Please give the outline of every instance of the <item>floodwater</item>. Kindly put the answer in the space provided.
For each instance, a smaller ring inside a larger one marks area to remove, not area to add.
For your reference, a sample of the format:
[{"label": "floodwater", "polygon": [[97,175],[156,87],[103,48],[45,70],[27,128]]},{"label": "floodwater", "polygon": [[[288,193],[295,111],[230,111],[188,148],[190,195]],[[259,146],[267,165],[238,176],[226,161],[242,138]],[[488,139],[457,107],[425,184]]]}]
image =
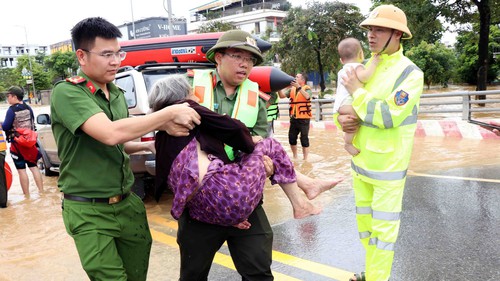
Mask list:
[{"label": "floodwater", "polygon": [[[57,177],[44,177],[45,191],[39,194],[31,178],[31,197],[25,198],[18,183],[17,174],[14,170],[14,182],[9,192],[8,208],[0,209],[0,280],[24,281],[39,280],[88,280],[81,266],[73,241],[66,233],[61,216],[60,195],[56,187]],[[479,140],[432,137],[416,138],[409,172],[422,173],[444,170],[457,167],[480,166],[498,164],[500,153],[497,140]],[[175,243],[176,223],[169,214],[171,195],[166,195],[159,204],[149,198],[145,200],[154,241],[152,250],[148,280],[176,280],[178,276],[178,250]],[[299,160],[295,161],[296,168],[311,177],[330,178],[349,175],[350,157],[342,148],[342,138],[338,132],[313,128],[311,132],[311,145],[310,160],[306,162]],[[266,186],[265,195],[265,209],[273,226],[292,219],[292,210],[288,201],[278,186]],[[350,193],[350,182],[348,178],[335,189],[327,192],[315,199],[316,204],[326,205],[336,199],[336,190]],[[286,128],[277,129],[275,136],[289,152]],[[12,161],[9,154],[6,159],[12,167]]]}]

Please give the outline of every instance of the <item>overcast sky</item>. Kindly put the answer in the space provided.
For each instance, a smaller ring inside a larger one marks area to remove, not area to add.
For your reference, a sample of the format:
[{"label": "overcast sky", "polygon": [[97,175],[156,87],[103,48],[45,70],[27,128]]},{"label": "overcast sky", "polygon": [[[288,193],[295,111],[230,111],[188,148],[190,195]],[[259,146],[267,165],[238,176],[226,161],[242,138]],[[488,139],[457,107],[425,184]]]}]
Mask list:
[{"label": "overcast sky", "polygon": [[[133,20],[138,20],[149,17],[161,16],[166,17],[167,13],[164,8],[167,4],[167,0],[94,0],[73,1],[53,0],[4,0],[2,4],[2,12],[0,16],[0,45],[17,44],[26,44],[26,35],[29,44],[48,45],[70,39],[70,29],[79,21],[84,18],[94,16],[102,16],[117,26]],[[173,16],[188,18],[190,9],[215,0],[171,0]],[[367,14],[371,5],[371,0],[345,0],[341,2],[353,3],[359,6],[363,14]],[[291,0],[292,5],[296,6],[308,1],[298,0]]]}]

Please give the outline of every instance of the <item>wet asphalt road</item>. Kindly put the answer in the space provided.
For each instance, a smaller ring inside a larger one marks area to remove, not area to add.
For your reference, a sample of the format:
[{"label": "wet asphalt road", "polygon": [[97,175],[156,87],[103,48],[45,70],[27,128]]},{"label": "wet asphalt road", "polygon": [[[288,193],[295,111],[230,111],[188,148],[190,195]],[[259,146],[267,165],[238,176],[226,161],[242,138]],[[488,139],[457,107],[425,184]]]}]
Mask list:
[{"label": "wet asphalt road", "polygon": [[[500,280],[500,169],[499,165],[481,167],[459,168],[433,174],[416,174],[408,177],[405,193],[400,234],[395,251],[395,258],[391,281],[452,280],[458,281],[479,280]],[[324,207],[323,214],[301,220],[289,220],[282,224],[273,226],[275,235],[273,261],[273,271],[281,275],[276,277],[280,280],[308,280],[313,281],[344,280],[349,271],[361,271],[364,266],[364,251],[357,239],[357,235],[354,214],[354,199],[349,187],[337,189],[339,196],[330,204]],[[239,280],[238,273],[214,263],[209,280]],[[227,248],[220,251],[229,255]],[[283,256],[283,252],[291,257]]]}]

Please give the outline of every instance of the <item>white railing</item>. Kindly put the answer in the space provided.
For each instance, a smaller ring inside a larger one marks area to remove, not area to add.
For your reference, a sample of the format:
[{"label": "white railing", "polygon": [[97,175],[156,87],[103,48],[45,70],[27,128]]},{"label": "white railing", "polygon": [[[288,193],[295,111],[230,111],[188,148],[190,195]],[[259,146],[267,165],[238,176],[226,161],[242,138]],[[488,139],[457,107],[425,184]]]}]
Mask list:
[{"label": "white railing", "polygon": [[[470,113],[473,118],[500,118],[500,90],[489,90],[487,91],[461,91],[441,93],[425,94],[421,96],[419,112],[419,119],[440,119],[459,118],[463,120],[467,120]],[[315,99],[311,100],[313,113],[315,121],[332,120],[334,98],[329,99]],[[287,99],[281,99],[279,103],[280,115],[284,117],[288,116],[289,103]],[[480,100],[475,98],[481,95],[487,98]]]}]

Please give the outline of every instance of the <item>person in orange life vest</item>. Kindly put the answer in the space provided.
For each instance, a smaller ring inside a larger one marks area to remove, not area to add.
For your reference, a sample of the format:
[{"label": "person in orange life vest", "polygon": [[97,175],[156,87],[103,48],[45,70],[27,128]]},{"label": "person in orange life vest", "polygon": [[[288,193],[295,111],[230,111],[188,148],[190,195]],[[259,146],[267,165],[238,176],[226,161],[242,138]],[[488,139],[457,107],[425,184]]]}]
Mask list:
[{"label": "person in orange life vest", "polygon": [[298,136],[300,133],[300,138],[304,160],[307,160],[310,145],[308,136],[310,127],[310,120],[312,117],[310,100],[312,96],[312,92],[309,86],[306,85],[307,77],[306,73],[298,73],[295,80],[291,82],[289,89],[278,91],[280,98],[290,97],[290,126],[288,136],[289,142],[294,158],[298,158],[297,147],[297,142]]},{"label": "person in orange life vest", "polygon": [[7,102],[11,105],[7,111],[6,116],[2,125],[3,128],[7,134],[7,140],[11,143],[10,150],[11,155],[19,175],[19,179],[24,195],[28,196],[30,195],[29,186],[29,179],[26,170],[26,166],[30,169],[39,192],[43,192],[43,181],[41,173],[37,165],[37,161],[42,157],[36,146],[27,148],[20,145],[14,140],[16,129],[21,128],[25,128],[35,130],[34,115],[30,106],[23,102],[24,92],[20,87],[13,86],[8,89],[7,96]]},{"label": "person in orange life vest", "polygon": [[4,136],[2,125],[0,122],[0,208],[6,208],[7,206],[8,193],[7,190],[7,181],[4,167],[5,163],[5,159],[7,147],[6,140]]}]

